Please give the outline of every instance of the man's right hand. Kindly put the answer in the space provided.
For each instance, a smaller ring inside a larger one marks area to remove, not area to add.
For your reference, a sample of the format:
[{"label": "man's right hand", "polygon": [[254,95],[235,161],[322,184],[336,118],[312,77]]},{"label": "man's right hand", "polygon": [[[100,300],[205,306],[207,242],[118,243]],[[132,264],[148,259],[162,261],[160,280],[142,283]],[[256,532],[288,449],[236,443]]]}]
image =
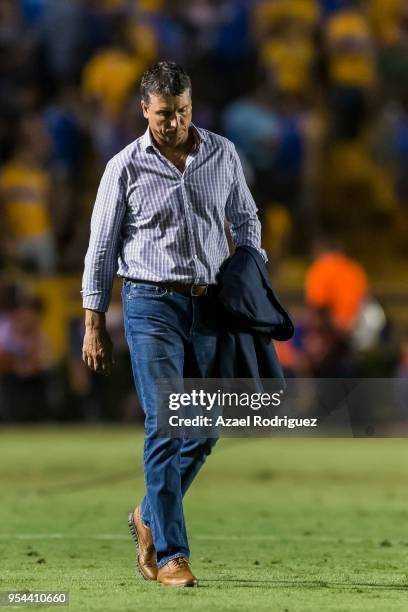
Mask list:
[{"label": "man's right hand", "polygon": [[86,309],[85,318],[85,332],[82,353],[82,358],[85,364],[93,371],[106,375],[110,375],[113,363],[112,348],[112,342],[106,328],[105,317],[105,313],[95,311]]}]

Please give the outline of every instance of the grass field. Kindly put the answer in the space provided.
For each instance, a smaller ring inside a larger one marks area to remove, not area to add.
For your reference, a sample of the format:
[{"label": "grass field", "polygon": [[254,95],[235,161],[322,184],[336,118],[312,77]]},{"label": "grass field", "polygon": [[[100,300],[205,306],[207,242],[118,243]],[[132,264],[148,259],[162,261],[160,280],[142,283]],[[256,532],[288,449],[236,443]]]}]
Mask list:
[{"label": "grass field", "polygon": [[408,611],[408,447],[405,440],[227,439],[221,440],[184,501],[192,552],[192,568],[201,581],[198,589],[168,589],[141,580],[135,571],[135,549],[127,528],[127,513],[142,496],[144,488],[140,459],[142,446],[141,432],[133,427],[92,428],[33,428],[0,430],[1,499],[0,520],[0,590],[70,590],[70,610],[92,611],[173,610],[225,611],[258,610],[299,612],[312,611]]}]

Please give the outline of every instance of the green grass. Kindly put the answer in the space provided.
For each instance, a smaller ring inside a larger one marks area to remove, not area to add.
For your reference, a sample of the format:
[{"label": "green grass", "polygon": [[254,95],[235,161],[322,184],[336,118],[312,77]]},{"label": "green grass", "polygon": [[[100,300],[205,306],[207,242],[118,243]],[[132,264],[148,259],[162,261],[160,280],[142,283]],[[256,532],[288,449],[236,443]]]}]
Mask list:
[{"label": "green grass", "polygon": [[225,611],[258,610],[299,612],[408,610],[408,493],[407,480],[408,448],[405,440],[341,439],[224,439],[218,444],[184,501],[192,554],[192,569],[201,581],[198,589],[168,589],[141,580],[135,571],[135,549],[127,528],[127,512],[141,499],[144,489],[141,467],[142,435],[133,427],[47,428],[4,429],[0,431],[1,497],[0,516],[0,590],[70,590],[70,610],[92,611],[175,610]]}]

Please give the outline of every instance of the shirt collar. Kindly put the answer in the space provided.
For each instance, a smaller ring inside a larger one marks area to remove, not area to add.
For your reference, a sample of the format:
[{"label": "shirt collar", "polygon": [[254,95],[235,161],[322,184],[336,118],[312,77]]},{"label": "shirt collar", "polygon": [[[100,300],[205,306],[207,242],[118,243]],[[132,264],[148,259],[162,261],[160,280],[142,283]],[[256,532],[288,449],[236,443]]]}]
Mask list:
[{"label": "shirt collar", "polygon": [[[193,152],[197,152],[201,141],[205,141],[207,137],[205,130],[200,129],[191,122],[191,127],[192,127],[195,140],[195,144]],[[149,125],[141,138],[141,142],[142,148],[145,151],[151,147],[155,148],[154,147],[149,127]]]}]

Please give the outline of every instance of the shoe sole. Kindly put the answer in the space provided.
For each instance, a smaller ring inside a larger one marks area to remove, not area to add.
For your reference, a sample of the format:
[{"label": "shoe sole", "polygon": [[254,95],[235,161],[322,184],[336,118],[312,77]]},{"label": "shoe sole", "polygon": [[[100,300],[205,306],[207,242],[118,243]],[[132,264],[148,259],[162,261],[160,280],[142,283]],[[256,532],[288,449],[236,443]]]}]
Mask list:
[{"label": "shoe sole", "polygon": [[152,581],[151,579],[145,576],[140,566],[139,559],[139,544],[136,526],[134,522],[133,516],[133,512],[128,513],[128,523],[131,534],[134,541],[136,545],[137,559],[137,569],[139,574],[144,580],[148,581]]},{"label": "shoe sole", "polygon": [[159,581],[157,581],[160,585],[161,587],[166,588],[196,588],[199,586],[199,582],[198,581],[192,584],[171,585],[164,584]]}]

